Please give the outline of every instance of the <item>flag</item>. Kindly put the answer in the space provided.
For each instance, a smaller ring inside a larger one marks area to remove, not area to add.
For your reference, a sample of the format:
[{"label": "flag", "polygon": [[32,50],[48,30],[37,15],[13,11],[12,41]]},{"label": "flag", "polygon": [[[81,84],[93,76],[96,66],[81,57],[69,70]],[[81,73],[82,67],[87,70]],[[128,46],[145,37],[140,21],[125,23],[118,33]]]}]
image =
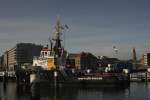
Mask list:
[{"label": "flag", "polygon": [[65,28],[68,29],[69,29],[68,25],[65,24]]}]

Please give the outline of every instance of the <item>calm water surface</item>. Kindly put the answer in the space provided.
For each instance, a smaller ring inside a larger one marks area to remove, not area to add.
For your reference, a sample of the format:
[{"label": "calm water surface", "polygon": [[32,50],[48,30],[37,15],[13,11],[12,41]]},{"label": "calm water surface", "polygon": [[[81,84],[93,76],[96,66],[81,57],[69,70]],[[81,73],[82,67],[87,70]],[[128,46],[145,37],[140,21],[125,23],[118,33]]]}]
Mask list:
[{"label": "calm water surface", "polygon": [[[93,88],[88,89],[74,88],[64,88],[56,90],[51,90],[50,88],[46,87],[41,87],[43,88],[39,90],[35,88],[33,93],[36,94],[36,98],[33,99],[38,100],[150,100],[150,83],[147,84],[147,85],[144,83],[136,83],[136,82],[130,84],[130,87],[124,89],[110,88],[97,88],[99,89]],[[32,93],[30,89],[22,88],[17,88],[16,83],[14,82],[10,82],[6,84],[6,86],[5,87],[1,81],[0,86],[0,94],[1,100],[33,100]]]}]

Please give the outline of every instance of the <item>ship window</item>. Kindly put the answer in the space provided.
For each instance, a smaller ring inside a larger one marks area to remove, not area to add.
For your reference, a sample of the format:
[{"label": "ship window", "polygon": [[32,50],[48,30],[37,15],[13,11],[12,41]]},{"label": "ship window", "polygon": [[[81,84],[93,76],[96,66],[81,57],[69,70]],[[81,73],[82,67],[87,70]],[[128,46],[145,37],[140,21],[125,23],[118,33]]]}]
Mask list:
[{"label": "ship window", "polygon": [[45,52],[45,56],[47,56],[47,52]]},{"label": "ship window", "polygon": [[44,56],[44,52],[41,52],[41,56],[43,57]]}]

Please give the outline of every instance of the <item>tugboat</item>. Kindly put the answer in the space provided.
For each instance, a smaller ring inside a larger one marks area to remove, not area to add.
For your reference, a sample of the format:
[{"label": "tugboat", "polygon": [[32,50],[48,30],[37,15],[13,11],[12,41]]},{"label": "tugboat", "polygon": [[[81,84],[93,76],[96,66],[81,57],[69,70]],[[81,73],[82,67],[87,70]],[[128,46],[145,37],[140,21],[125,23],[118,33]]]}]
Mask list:
[{"label": "tugboat", "polygon": [[[90,72],[90,70],[85,71],[87,72],[80,70],[69,70],[65,67],[65,63],[67,55],[67,53],[64,49],[61,44],[61,38],[62,32],[64,29],[63,25],[60,24],[60,20],[58,17],[57,20],[54,33],[55,37],[54,38],[50,40],[51,47],[50,49],[47,47],[42,49],[40,57],[35,57],[33,60],[33,65],[36,70],[37,68],[36,74],[31,77],[31,84],[38,84],[41,86],[42,84],[46,85],[45,84],[52,86],[51,87],[73,86],[92,87],[100,87],[105,85],[116,86],[121,86],[129,84],[129,75],[127,71],[124,71],[127,73],[123,73],[105,72],[101,73],[97,72]],[[54,47],[53,45],[54,43]]]}]

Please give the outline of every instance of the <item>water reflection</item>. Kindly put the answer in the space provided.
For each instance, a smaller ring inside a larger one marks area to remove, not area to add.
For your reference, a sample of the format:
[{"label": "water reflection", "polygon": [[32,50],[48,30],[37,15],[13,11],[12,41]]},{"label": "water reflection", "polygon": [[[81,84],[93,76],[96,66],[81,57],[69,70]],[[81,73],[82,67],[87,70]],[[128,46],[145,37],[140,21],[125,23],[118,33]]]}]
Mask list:
[{"label": "water reflection", "polygon": [[78,94],[78,89],[76,88],[57,88],[43,87],[43,85],[41,89],[41,86],[37,86],[37,87],[31,90],[32,98],[34,100],[38,100],[36,99],[41,100],[77,100],[76,98],[77,92]]},{"label": "water reflection", "polygon": [[125,94],[124,94],[126,89],[122,88],[110,88],[112,87],[106,88],[107,87],[103,88],[87,88],[71,87],[72,88],[68,87],[59,88],[57,89],[55,88],[51,89],[53,88],[44,87],[40,88],[40,86],[36,86],[36,88],[32,89],[32,97],[36,99],[38,98],[38,100],[85,100],[83,99],[88,100],[94,99],[95,100],[101,100],[99,99],[104,100],[114,100],[111,98],[115,98],[113,99],[116,100],[116,97],[119,100],[121,100],[124,96],[125,98]]},{"label": "water reflection", "polygon": [[4,83],[0,83],[0,92],[1,100],[146,100],[150,99],[150,86],[149,82],[147,85],[144,83],[131,83],[130,87],[126,88],[88,88],[79,88],[75,87],[69,88],[66,87],[62,88],[53,89],[45,85],[44,86],[40,85],[34,86],[37,88],[32,88],[31,91],[29,87],[21,86],[18,87],[15,82],[10,82],[5,85],[2,84]]},{"label": "water reflection", "polygon": [[29,98],[29,94],[30,94],[29,90],[27,91],[23,90],[23,88],[21,88],[17,87],[16,83],[14,82],[5,83],[7,84],[5,86],[1,81],[0,85],[1,93],[0,91],[1,100],[31,100]]}]

